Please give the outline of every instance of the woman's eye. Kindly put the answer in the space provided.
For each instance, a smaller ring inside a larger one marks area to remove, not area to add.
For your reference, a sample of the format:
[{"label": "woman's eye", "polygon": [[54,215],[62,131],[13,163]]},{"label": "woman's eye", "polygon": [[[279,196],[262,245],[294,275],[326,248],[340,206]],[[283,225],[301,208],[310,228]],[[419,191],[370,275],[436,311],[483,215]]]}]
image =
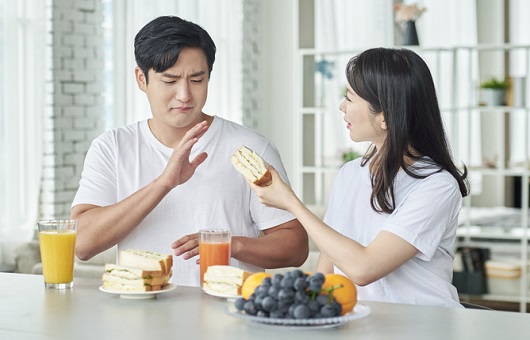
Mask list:
[{"label": "woman's eye", "polygon": [[351,102],[351,101],[347,95],[345,95],[344,98],[345,100]]}]

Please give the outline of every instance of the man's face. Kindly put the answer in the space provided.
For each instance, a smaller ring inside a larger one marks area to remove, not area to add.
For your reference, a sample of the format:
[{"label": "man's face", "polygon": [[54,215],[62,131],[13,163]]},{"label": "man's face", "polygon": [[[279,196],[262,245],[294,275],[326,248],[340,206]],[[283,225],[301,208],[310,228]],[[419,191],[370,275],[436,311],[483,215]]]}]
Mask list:
[{"label": "man's face", "polygon": [[164,126],[172,128],[186,128],[186,130],[204,119],[202,111],[207,98],[208,84],[208,67],[205,55],[201,49],[197,48],[184,48],[180,53],[177,61],[171,68],[159,73],[150,68],[148,76],[149,81],[148,84],[142,71],[137,66],[136,71],[136,78],[140,89],[146,93],[151,109],[154,123],[160,127]]}]

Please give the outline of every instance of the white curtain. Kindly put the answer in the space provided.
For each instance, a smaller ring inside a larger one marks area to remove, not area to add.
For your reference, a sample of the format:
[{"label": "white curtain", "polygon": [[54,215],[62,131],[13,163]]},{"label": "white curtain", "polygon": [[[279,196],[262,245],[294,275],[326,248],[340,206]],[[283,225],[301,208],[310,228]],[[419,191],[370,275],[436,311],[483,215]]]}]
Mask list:
[{"label": "white curtain", "polygon": [[38,216],[38,199],[40,188],[42,146],[41,129],[41,118],[44,114],[44,70],[48,65],[44,63],[46,34],[45,1],[21,0],[17,1],[7,0],[0,0],[0,66],[2,73],[0,85],[0,241],[14,242],[27,241],[32,238]]},{"label": "white curtain", "polygon": [[134,68],[136,64],[134,58],[134,37],[141,28],[150,21],[159,16],[166,15],[175,15],[194,22],[201,26],[212,36],[217,48],[216,58],[210,81],[208,99],[204,109],[205,114],[216,115],[241,123],[242,111],[241,88],[242,12],[242,0],[176,0],[172,1],[162,0],[113,0],[113,27],[114,63],[113,72],[114,84],[113,126],[120,126],[151,117],[149,106],[145,95],[137,87],[134,75]]},{"label": "white curtain", "polygon": [[[342,152],[352,149],[362,153],[367,147],[367,143],[355,143],[351,141],[340,117],[339,105],[345,93],[346,80],[344,71],[348,60],[356,54],[368,48],[393,45],[392,0],[382,0],[366,1],[360,0],[315,0],[315,49],[324,53],[316,57],[315,90],[316,95],[315,106],[328,108],[324,115],[317,115],[317,125],[325,131],[334,131],[327,134],[316,132],[317,163],[321,159],[321,165],[334,166],[342,162]],[[342,53],[325,53],[331,51],[345,51]]]}]

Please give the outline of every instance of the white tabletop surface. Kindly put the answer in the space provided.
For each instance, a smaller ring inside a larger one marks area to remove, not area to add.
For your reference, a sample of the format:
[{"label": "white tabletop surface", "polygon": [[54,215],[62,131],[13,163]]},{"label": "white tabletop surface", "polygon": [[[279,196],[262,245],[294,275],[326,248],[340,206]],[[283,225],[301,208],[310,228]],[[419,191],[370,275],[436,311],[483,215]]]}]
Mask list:
[{"label": "white tabletop surface", "polygon": [[198,288],[180,287],[151,299],[141,300],[132,300],[100,291],[101,281],[96,279],[74,279],[74,289],[62,291],[44,288],[43,276],[6,273],[0,273],[0,339],[197,339],[264,339],[268,340],[291,339],[466,339],[525,339],[530,337],[530,314],[464,309],[455,309],[370,302],[360,302],[371,309],[371,314],[365,318],[351,321],[338,327],[323,329],[300,329],[280,328],[257,324],[228,315],[224,311],[228,300],[206,295]]}]

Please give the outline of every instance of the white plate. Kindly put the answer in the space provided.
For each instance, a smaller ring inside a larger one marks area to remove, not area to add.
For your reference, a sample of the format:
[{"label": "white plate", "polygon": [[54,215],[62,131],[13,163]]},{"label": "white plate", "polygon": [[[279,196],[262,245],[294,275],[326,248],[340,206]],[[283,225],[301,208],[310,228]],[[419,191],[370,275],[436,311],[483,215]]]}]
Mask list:
[{"label": "white plate", "polygon": [[154,298],[157,294],[166,293],[174,290],[177,286],[172,284],[168,284],[161,289],[161,290],[141,292],[129,292],[110,289],[102,286],[99,287],[99,290],[106,293],[115,294],[120,295],[121,298],[132,299],[147,299]]},{"label": "white plate", "polygon": [[203,290],[204,293],[208,295],[216,297],[225,298],[229,300],[234,300],[240,297],[241,297],[241,295],[225,294],[221,293],[217,293],[209,291]]},{"label": "white plate", "polygon": [[272,318],[252,316],[238,310],[231,304],[225,308],[225,313],[232,316],[265,326],[279,327],[283,328],[312,329],[336,327],[350,321],[360,319],[368,316],[371,312],[370,308],[361,304],[357,304],[352,312],[348,313],[344,316],[336,317],[312,319],[286,319]]}]

